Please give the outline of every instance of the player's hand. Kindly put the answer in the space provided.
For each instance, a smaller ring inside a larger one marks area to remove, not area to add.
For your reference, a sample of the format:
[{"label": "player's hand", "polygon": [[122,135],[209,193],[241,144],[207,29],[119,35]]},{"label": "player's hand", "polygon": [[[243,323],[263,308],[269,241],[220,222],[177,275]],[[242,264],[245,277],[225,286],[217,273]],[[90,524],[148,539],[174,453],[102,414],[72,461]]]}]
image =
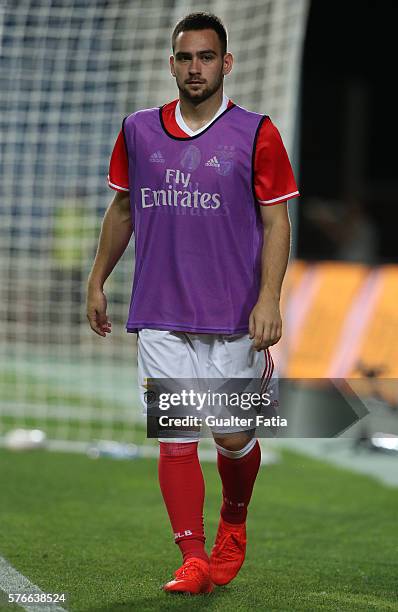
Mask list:
[{"label": "player's hand", "polygon": [[107,308],[107,301],[104,292],[100,289],[94,289],[89,287],[87,293],[87,305],[86,303],[87,316],[91,329],[100,336],[105,337],[107,333],[111,333],[111,323],[108,319],[106,312]]},{"label": "player's hand", "polygon": [[259,298],[250,315],[249,320],[249,334],[251,339],[253,339],[253,348],[258,351],[263,350],[277,343],[280,339],[282,335],[282,323],[279,306],[279,299],[278,299],[269,294]]}]

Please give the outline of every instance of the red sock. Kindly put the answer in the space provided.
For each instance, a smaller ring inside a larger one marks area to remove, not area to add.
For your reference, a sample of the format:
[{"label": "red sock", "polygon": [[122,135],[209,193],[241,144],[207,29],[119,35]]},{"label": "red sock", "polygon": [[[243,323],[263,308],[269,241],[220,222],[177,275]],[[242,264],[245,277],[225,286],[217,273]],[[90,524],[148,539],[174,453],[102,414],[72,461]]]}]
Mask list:
[{"label": "red sock", "polygon": [[198,442],[176,443],[160,442],[160,451],[158,469],[160,486],[174,534],[175,540],[181,551],[184,563],[189,557],[196,557],[208,561],[208,557],[204,546],[205,540],[203,520],[203,513],[205,486],[197,450]]},{"label": "red sock", "polygon": [[[261,450],[258,440],[255,440],[254,446],[251,440],[247,446],[253,445],[251,449],[242,456],[239,455],[241,451],[229,451],[217,445],[217,458],[218,470],[221,478],[222,484],[223,503],[221,509],[221,516],[226,522],[237,524],[245,522],[247,514],[247,508],[250,501],[254,485],[261,461]],[[223,452],[230,456],[224,456]],[[245,453],[245,448],[241,450]]]}]

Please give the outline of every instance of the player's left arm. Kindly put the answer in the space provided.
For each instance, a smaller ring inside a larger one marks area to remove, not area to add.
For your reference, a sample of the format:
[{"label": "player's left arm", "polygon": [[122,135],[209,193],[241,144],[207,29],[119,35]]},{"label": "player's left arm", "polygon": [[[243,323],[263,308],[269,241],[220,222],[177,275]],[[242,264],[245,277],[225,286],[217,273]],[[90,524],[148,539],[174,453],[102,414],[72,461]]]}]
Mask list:
[{"label": "player's left arm", "polygon": [[280,297],[283,279],[285,274],[289,257],[291,232],[287,206],[286,202],[270,206],[261,206],[260,210],[264,228],[264,237],[261,264],[261,283],[258,300],[250,315],[249,322],[249,328],[250,338],[254,339],[253,344],[254,348],[259,351],[275,344],[280,340],[282,333],[282,322],[280,312]]}]

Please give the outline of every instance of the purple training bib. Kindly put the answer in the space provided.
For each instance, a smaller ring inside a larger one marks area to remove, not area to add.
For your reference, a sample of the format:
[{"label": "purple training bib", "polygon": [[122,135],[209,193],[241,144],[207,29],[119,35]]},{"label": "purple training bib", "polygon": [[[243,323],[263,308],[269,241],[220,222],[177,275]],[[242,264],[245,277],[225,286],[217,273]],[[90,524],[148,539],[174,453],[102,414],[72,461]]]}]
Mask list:
[{"label": "purple training bib", "polygon": [[122,123],[129,163],[130,200],[135,236],[135,268],[127,331],[134,332],[142,328],[162,329],[192,332],[232,334],[248,332],[249,315],[257,300],[260,286],[263,227],[253,188],[253,168],[256,137],[264,117],[235,105],[230,107],[205,130],[194,137],[177,138],[167,132],[158,108],[139,111],[128,116]]}]

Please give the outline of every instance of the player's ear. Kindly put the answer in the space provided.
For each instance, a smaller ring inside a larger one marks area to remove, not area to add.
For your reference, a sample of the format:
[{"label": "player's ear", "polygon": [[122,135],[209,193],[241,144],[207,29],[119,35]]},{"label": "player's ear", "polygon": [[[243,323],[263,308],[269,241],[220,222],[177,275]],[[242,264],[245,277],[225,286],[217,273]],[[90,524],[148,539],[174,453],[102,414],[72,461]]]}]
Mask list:
[{"label": "player's ear", "polygon": [[228,52],[224,55],[223,62],[223,75],[226,75],[230,73],[232,69],[234,59],[232,54]]},{"label": "player's ear", "polygon": [[171,54],[169,58],[170,66],[170,70],[173,77],[175,77],[176,76],[174,66],[174,56],[172,55]]}]

